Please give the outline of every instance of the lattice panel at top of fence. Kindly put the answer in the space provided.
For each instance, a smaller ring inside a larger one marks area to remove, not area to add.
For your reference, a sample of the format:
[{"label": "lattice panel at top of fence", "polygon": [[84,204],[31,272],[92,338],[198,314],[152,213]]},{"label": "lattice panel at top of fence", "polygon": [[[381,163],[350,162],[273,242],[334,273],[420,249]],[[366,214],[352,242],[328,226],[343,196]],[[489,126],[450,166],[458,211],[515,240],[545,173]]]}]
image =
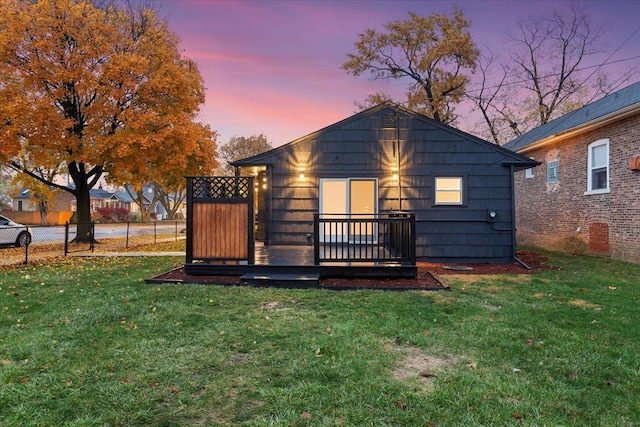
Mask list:
[{"label": "lattice panel at top of fence", "polygon": [[207,200],[226,199],[245,199],[250,197],[252,189],[250,177],[193,177],[191,180],[193,199]]}]

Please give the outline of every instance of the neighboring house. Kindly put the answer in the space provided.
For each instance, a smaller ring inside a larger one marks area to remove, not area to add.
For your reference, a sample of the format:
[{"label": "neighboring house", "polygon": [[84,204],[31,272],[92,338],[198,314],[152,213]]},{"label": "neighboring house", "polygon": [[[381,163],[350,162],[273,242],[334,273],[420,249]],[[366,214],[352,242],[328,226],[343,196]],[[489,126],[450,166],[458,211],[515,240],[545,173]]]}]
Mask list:
[{"label": "neighboring house", "polygon": [[[33,198],[30,189],[26,188],[22,188],[20,194],[13,198],[13,207],[15,211],[38,211],[39,209],[37,204]],[[54,201],[49,207],[49,211],[67,211],[71,210],[71,201],[75,198],[67,192],[63,191],[59,191]]]},{"label": "neighboring house", "polygon": [[537,166],[537,162],[389,102],[385,102],[332,125],[262,154],[233,162],[238,174],[256,176],[257,212],[257,238],[268,244],[306,244],[313,233],[313,214],[362,214],[371,215],[399,211],[416,213],[416,254],[418,259],[439,262],[480,262],[509,263],[515,256],[515,236],[514,171]]},{"label": "neighboring house", "polygon": [[38,211],[38,206],[32,198],[30,189],[24,187],[19,194],[13,198],[13,209],[16,211]]},{"label": "neighboring house", "polygon": [[506,147],[545,164],[534,171],[523,171],[516,174],[516,206],[519,243],[554,250],[600,254],[616,259],[640,263],[640,83],[636,83],[535,129],[505,145]]},{"label": "neighboring house", "polygon": [[131,212],[132,204],[132,199],[124,192],[112,192],[99,188],[90,190],[90,200],[91,212],[97,212],[98,209],[103,208],[112,208],[125,209]]}]

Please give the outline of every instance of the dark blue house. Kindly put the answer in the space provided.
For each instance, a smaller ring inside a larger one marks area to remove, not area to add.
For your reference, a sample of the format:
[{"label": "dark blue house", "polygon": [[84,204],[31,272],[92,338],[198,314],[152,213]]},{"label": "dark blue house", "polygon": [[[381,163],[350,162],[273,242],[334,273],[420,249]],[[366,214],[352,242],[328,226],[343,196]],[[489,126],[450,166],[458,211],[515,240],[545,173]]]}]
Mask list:
[{"label": "dark blue house", "polygon": [[[341,242],[351,238],[354,225],[337,223],[331,228],[314,230],[314,215],[327,218],[376,217],[383,214],[391,217],[407,212],[415,215],[415,253],[417,260],[437,262],[477,263],[481,262],[510,263],[516,254],[514,187],[514,171],[538,166],[538,162],[389,102],[385,102],[270,151],[234,162],[238,176],[255,176],[256,237],[267,245],[306,245],[312,239],[328,242]],[[378,239],[376,226],[367,225],[357,233],[360,239],[371,241]]]}]

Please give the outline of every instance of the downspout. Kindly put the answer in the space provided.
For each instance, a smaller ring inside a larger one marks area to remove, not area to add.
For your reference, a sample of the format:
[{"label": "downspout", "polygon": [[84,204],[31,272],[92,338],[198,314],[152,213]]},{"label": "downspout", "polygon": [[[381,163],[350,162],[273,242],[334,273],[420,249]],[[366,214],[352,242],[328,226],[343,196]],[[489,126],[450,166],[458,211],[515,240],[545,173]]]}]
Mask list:
[{"label": "downspout", "polygon": [[400,139],[399,116],[396,112],[396,130],[397,136],[396,142],[397,146],[396,155],[397,155],[396,159],[396,163],[398,178],[398,202],[399,200],[398,210],[402,212],[402,186],[401,182],[402,182],[401,176],[402,176],[400,168],[401,164]]},{"label": "downspout", "polygon": [[516,232],[517,228],[516,225],[516,221],[515,182],[515,172],[514,165],[510,165],[511,181],[511,199],[512,209],[511,213],[512,229],[512,258],[526,269],[531,271],[531,267],[529,266],[517,257],[517,249],[516,247],[517,243]]},{"label": "downspout", "polygon": [[265,234],[266,240],[264,243],[265,246],[271,246],[272,236],[272,184],[273,186],[272,180],[273,172],[272,174],[273,165],[266,165],[267,171],[267,199],[267,209],[266,216],[265,225],[267,229]]}]

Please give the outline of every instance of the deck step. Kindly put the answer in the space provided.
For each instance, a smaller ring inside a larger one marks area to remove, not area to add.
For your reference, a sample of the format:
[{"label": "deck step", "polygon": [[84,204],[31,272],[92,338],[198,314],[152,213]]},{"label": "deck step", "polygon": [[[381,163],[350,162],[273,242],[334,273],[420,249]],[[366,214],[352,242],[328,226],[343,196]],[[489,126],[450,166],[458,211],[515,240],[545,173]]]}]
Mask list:
[{"label": "deck step", "polygon": [[265,273],[247,273],[240,277],[240,284],[254,286],[274,286],[292,288],[302,288],[319,287],[319,274],[299,274]]}]

